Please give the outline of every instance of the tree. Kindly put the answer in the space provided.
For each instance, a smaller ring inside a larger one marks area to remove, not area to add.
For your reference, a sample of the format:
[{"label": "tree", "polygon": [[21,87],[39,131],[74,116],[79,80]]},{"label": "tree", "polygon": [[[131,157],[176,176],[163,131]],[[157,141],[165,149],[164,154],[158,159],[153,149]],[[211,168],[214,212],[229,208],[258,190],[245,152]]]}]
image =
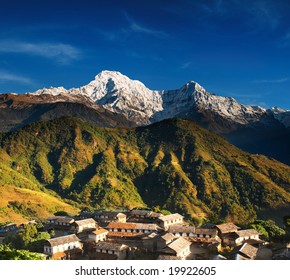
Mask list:
[{"label": "tree", "polygon": [[26,250],[16,250],[9,247],[11,246],[0,244],[0,260],[42,260],[46,259],[42,256],[36,253],[33,253]]},{"label": "tree", "polygon": [[265,220],[267,221],[261,220],[257,220],[249,226],[256,229],[267,238],[268,235],[269,240],[274,241],[281,241],[286,237],[286,233],[283,229],[276,225],[274,221],[270,220]]}]

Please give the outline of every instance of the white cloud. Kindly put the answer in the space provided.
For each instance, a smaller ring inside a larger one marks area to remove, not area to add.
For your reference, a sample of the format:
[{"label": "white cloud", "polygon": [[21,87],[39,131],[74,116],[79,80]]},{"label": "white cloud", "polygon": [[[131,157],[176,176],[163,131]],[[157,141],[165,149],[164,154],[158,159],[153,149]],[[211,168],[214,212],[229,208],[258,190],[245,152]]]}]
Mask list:
[{"label": "white cloud", "polygon": [[33,55],[40,56],[47,58],[53,59],[60,63],[66,64],[73,60],[79,59],[81,55],[81,51],[71,45],[60,43],[31,43],[27,42],[17,41],[3,40],[5,41],[0,41],[0,52],[13,53],[17,53]]},{"label": "white cloud", "polygon": [[161,31],[157,30],[150,29],[146,27],[136,23],[137,22],[131,22],[130,26],[130,30],[137,33],[141,33],[154,36],[157,37],[166,37],[167,35],[166,33]]},{"label": "white cloud", "polygon": [[145,34],[152,36],[159,37],[167,37],[168,35],[168,34],[160,30],[157,30],[149,28],[146,26],[140,24],[135,21],[125,12],[125,17],[129,24],[129,28],[125,29],[128,32],[140,33]]},{"label": "white cloud", "polygon": [[33,85],[35,84],[34,81],[29,78],[24,76],[20,76],[15,74],[9,73],[5,71],[0,71],[0,83],[13,82],[24,84]]},{"label": "white cloud", "polygon": [[250,83],[283,83],[289,81],[289,78],[287,77],[279,79],[271,79],[255,80]]},{"label": "white cloud", "polygon": [[184,63],[179,67],[181,68],[179,69],[184,70],[190,67],[192,63],[189,61]]}]

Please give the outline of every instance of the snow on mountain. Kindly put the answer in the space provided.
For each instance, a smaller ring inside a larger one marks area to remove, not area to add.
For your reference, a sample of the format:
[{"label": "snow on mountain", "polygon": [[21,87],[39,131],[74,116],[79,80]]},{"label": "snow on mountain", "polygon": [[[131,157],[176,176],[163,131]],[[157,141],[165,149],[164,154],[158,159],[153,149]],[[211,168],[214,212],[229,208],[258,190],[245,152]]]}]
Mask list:
[{"label": "snow on mountain", "polygon": [[271,110],[274,116],[274,118],[281,122],[285,127],[290,127],[290,112],[289,110],[285,110],[277,107],[273,107]]},{"label": "snow on mountain", "polygon": [[52,94],[50,95],[56,96],[60,94],[63,94],[69,92],[63,87],[52,87],[48,88],[44,88],[36,91],[37,92],[30,93],[35,95],[48,94]]},{"label": "snow on mountain", "polygon": [[[74,96],[82,96],[88,98],[97,104],[115,113],[121,114],[138,125],[145,125],[165,119],[176,117],[185,117],[189,114],[191,110],[198,112],[213,112],[223,118],[230,122],[245,125],[257,122],[261,118],[270,113],[265,109],[258,106],[247,106],[239,104],[236,100],[230,97],[223,97],[208,93],[204,88],[194,81],[190,81],[179,89],[175,90],[165,90],[157,91],[148,89],[144,84],[139,81],[130,79],[119,72],[113,71],[102,71],[89,84],[79,88],[74,88],[67,90],[62,87],[45,89],[39,90],[32,94],[38,95],[43,94]],[[290,113],[285,114],[274,110],[272,111],[276,119],[284,123],[290,124]],[[283,122],[282,120],[281,113],[283,116]]]}]

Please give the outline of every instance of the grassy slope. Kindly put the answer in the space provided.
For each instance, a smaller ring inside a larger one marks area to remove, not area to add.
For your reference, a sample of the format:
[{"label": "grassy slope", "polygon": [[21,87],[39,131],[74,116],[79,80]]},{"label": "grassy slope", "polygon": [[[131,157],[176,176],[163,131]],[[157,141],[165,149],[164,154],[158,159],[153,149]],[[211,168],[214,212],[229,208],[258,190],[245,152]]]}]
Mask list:
[{"label": "grassy slope", "polygon": [[276,218],[289,210],[290,194],[290,167],[263,156],[248,154],[231,145],[222,138],[200,127],[191,121],[181,120],[165,121],[145,128],[129,129],[114,129],[98,128],[71,118],[64,118],[52,121],[36,123],[18,131],[0,136],[0,151],[6,170],[4,174],[16,172],[17,176],[11,175],[0,178],[0,183],[21,187],[37,189],[52,189],[61,196],[77,202],[81,207],[86,205],[96,208],[128,208],[159,205],[172,211],[178,211],[189,217],[202,218],[207,216],[213,218],[221,217],[242,223],[251,220],[258,214],[266,215],[271,212],[272,217]]}]

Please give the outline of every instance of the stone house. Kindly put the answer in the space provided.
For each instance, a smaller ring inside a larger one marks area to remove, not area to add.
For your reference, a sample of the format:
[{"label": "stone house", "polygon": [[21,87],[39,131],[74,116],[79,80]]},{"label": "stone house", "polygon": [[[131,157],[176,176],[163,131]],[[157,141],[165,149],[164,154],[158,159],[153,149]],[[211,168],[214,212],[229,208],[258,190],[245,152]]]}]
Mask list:
[{"label": "stone house", "polygon": [[88,240],[91,241],[95,241],[93,242],[97,243],[101,241],[105,241],[107,237],[108,231],[106,229],[99,227],[99,228],[93,231],[88,234]]},{"label": "stone house", "polygon": [[151,233],[158,230],[158,226],[155,224],[135,223],[126,223],[110,222],[106,227],[106,228],[109,232],[109,236],[111,237],[116,236],[138,236]]},{"label": "stone house", "polygon": [[187,226],[171,225],[173,226],[169,226],[167,232],[172,234],[176,237],[181,237],[179,236],[190,238],[191,241],[196,242],[207,242],[207,243],[220,241],[220,240],[217,234],[217,230],[215,229],[201,228],[197,228],[194,226]]},{"label": "stone house", "polygon": [[112,222],[126,223],[127,218],[126,214],[120,212],[108,211],[98,211],[94,213],[94,218],[100,225],[105,226],[109,223]]},{"label": "stone house", "polygon": [[254,229],[248,229],[244,230],[239,230],[235,232],[227,234],[223,236],[223,243],[224,245],[233,246],[233,247],[238,246],[244,243],[249,240],[255,240],[259,241],[259,233]]},{"label": "stone house", "polygon": [[74,221],[71,226],[71,231],[75,233],[80,233],[85,231],[92,230],[96,229],[97,225],[95,220],[91,218],[87,218],[89,219],[78,220]]},{"label": "stone house", "polygon": [[230,252],[229,257],[228,259],[237,260],[253,260],[256,258],[258,250],[259,249],[247,243],[243,243],[245,244],[236,247]]},{"label": "stone house", "polygon": [[180,238],[175,239],[171,242],[164,248],[157,251],[161,254],[168,255],[172,255],[178,257],[182,259],[184,259],[190,255],[191,253],[190,247],[192,243],[182,237],[178,237]]},{"label": "stone house", "polygon": [[169,244],[175,239],[174,235],[170,233],[164,233],[166,234],[160,235],[157,239],[157,250],[164,248]]},{"label": "stone house", "polygon": [[45,226],[48,229],[55,229],[66,230],[70,230],[71,227],[75,220],[73,219],[75,218],[64,216],[56,216],[48,218],[47,218]]},{"label": "stone house", "polygon": [[227,245],[224,242],[224,236],[228,236],[230,234],[235,232],[239,230],[240,228],[233,223],[229,222],[231,223],[227,223],[216,225],[216,228],[218,232],[218,236],[220,237],[222,244],[223,245]]},{"label": "stone house", "polygon": [[172,214],[164,216],[159,217],[156,223],[162,228],[166,230],[167,230],[169,226],[177,224],[183,224],[183,216],[177,213],[173,214]]},{"label": "stone house", "polygon": [[104,241],[100,242],[98,242],[95,247],[97,253],[98,253],[101,255],[113,255],[119,260],[123,260],[127,258],[129,247],[126,245],[117,243],[113,243]]},{"label": "stone house", "polygon": [[44,242],[44,253],[50,257],[54,259],[67,259],[74,258],[75,255],[78,255],[82,253],[82,244],[79,238],[74,234],[70,234],[72,235],[68,235],[50,239]]},{"label": "stone house", "polygon": [[134,209],[130,211],[130,217],[139,218],[149,218],[151,213],[153,212],[149,210],[142,210]]}]

